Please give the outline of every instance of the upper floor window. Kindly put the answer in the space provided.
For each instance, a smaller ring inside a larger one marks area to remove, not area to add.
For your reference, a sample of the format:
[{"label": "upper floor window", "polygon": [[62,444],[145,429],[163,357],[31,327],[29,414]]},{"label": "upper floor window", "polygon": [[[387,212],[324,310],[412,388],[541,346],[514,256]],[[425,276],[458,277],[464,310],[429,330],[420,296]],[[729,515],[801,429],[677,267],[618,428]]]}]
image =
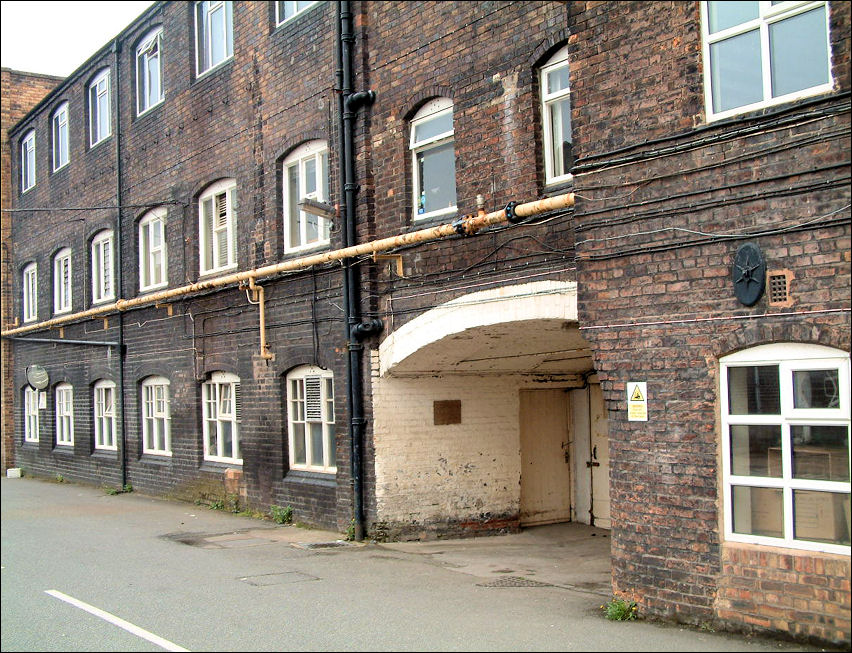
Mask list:
[{"label": "upper floor window", "polygon": [[142,384],[142,423],[143,453],[171,456],[170,415],[169,382],[165,377],[156,376],[147,378]]},{"label": "upper floor window", "polygon": [[38,287],[37,278],[37,263],[30,263],[23,269],[22,278],[22,297],[23,321],[28,322],[37,320]]},{"label": "upper floor window", "polygon": [[114,288],[113,241],[113,234],[111,230],[105,230],[97,234],[92,242],[92,302],[100,302],[113,299],[115,295]]},{"label": "upper floor window", "polygon": [[69,163],[69,134],[68,111],[68,103],[64,102],[53,114],[52,119],[52,123],[53,171],[58,170]]},{"label": "upper floor window", "polygon": [[136,51],[137,101],[137,116],[141,114],[163,101],[164,97],[163,90],[162,33],[162,27],[146,36]]},{"label": "upper floor window", "polygon": [[456,190],[453,115],[453,105],[451,100],[444,98],[438,98],[430,101],[419,110],[410,123],[410,149],[412,153],[414,206],[414,219],[425,219],[456,212]]},{"label": "upper floor window", "polygon": [[70,311],[72,307],[72,282],[71,259],[71,252],[70,248],[64,248],[54,257],[53,276],[54,304],[54,313],[64,313]]},{"label": "upper floor window", "polygon": [[204,383],[202,387],[204,454],[205,460],[242,464],[239,438],[240,406],[240,379],[235,375],[223,372],[216,372],[211,375],[210,380]]},{"label": "upper floor window", "polygon": [[290,373],[287,378],[289,453],[289,463],[291,468],[334,473],[336,470],[334,395],[333,376],[331,372],[317,367],[306,366],[298,368]]},{"label": "upper floor window", "polygon": [[115,382],[102,380],[96,383],[94,387],[94,417],[95,449],[117,450],[116,437]]},{"label": "upper floor window", "polygon": [[725,535],[727,540],[850,554],[850,361],[848,353],[822,346],[785,343],[759,346],[721,359],[722,430]]},{"label": "upper floor window", "polygon": [[207,274],[235,267],[237,263],[236,248],[236,186],[233,178],[214,184],[199,199],[199,228],[200,274]]},{"label": "upper floor window", "polygon": [[56,405],[55,409],[56,435],[56,445],[74,446],[74,422],[73,399],[73,389],[70,383],[65,382],[57,385],[55,389],[55,399]]},{"label": "upper floor window", "polygon": [[317,4],[316,0],[286,0],[286,1],[276,1],[276,22],[278,25],[298,15],[313,5]]},{"label": "upper floor window", "polygon": [[233,56],[233,10],[231,1],[219,1],[205,0],[195,3],[196,51],[197,75],[199,76],[222,63]]},{"label": "upper floor window", "polygon": [[162,287],[167,285],[167,248],[165,238],[165,228],[166,208],[159,208],[151,211],[143,217],[139,224],[139,266],[140,290],[144,291]]},{"label": "upper floor window", "polygon": [[89,88],[90,139],[90,145],[93,146],[111,135],[111,121],[110,110],[111,106],[110,95],[110,73],[108,69],[103,71],[94,79]]},{"label": "upper floor window", "polygon": [[832,86],[830,66],[828,11],[827,2],[711,1],[702,3],[702,19],[705,96],[708,119],[716,119],[830,90]]},{"label": "upper floor window", "polygon": [[24,390],[24,441],[35,443],[39,442],[39,408],[38,404],[39,396],[39,390],[27,386]]},{"label": "upper floor window", "polygon": [[546,183],[554,183],[567,179],[573,161],[572,154],[571,113],[568,54],[566,45],[556,53],[541,69],[540,76],[544,152]]},{"label": "upper floor window", "polygon": [[315,141],[301,146],[288,156],[283,163],[285,222],[285,249],[292,250],[329,242],[330,221],[326,219],[299,209],[298,203],[307,198],[324,203],[328,195],[328,151],[325,141]]},{"label": "upper floor window", "polygon": [[35,141],[35,131],[31,131],[21,140],[21,157],[20,161],[21,173],[21,192],[25,192],[34,186],[36,182],[36,164]]}]

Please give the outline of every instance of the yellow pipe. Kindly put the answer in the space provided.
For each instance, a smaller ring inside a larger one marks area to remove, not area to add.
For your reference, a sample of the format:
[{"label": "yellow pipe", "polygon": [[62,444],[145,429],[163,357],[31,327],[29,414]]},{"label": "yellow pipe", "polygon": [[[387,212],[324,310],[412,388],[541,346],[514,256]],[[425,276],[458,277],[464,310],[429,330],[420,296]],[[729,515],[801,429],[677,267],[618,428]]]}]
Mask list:
[{"label": "yellow pipe", "polygon": [[265,319],[265,295],[263,286],[256,285],[254,277],[249,277],[249,289],[254,293],[254,301],[258,303],[259,307],[260,351],[260,355],[262,359],[270,360],[274,360],[275,355],[268,351],[268,346],[266,342]]},{"label": "yellow pipe", "polygon": [[[248,280],[306,268],[320,264],[388,250],[405,245],[436,240],[462,232],[471,235],[486,227],[506,221],[506,210],[502,209],[491,213],[463,217],[455,223],[447,223],[433,227],[326,252],[306,256],[263,267],[196,282],[191,284],[130,299],[120,299],[113,303],[53,319],[2,331],[2,336],[10,336],[54,327],[84,319],[117,311],[123,311],[140,306],[158,303],[177,297],[201,291],[244,282]],[[516,205],[513,212],[520,217],[528,217],[549,211],[574,206],[574,193],[561,195]]]}]

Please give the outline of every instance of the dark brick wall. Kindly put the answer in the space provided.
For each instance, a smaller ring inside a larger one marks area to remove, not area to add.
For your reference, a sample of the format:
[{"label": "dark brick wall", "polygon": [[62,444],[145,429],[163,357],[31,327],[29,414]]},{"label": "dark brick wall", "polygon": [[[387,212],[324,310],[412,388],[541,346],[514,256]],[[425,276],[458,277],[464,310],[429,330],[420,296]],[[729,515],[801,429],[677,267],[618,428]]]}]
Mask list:
[{"label": "dark brick wall", "polygon": [[[849,587],[836,586],[828,599],[811,586],[809,617],[766,618],[768,596],[756,590],[731,610],[731,594],[720,592],[720,585],[737,588],[753,567],[722,564],[732,549],[722,541],[721,524],[718,358],[740,349],[770,342],[814,342],[849,351],[850,226],[849,219],[849,4],[831,3],[835,93],[710,124],[704,118],[698,3],[590,3],[571,2],[571,76],[574,101],[577,203],[575,207],[581,329],[593,345],[596,366],[609,409],[614,589],[639,601],[644,611],[696,623],[720,620],[727,627],[772,630],[836,641],[849,641],[849,620],[836,613],[837,606],[849,606]],[[770,270],[792,271],[789,306],[770,306],[766,295],[750,308],[736,301],[731,282],[731,263],[738,247],[747,240],[759,244]],[[647,381],[649,421],[627,421],[625,387],[627,381]],[[797,556],[820,562],[833,556],[803,553]],[[764,571],[767,582],[778,575],[768,563]]]}]

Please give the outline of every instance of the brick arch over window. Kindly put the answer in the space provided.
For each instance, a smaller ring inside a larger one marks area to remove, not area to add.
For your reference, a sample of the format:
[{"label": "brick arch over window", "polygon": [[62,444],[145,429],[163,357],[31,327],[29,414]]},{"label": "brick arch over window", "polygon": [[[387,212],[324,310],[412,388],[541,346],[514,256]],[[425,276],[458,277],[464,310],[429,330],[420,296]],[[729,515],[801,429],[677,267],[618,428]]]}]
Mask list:
[{"label": "brick arch over window", "polygon": [[453,101],[455,106],[454,88],[436,85],[423,88],[409,98],[403,105],[409,107],[403,118],[406,121],[410,121],[421,108],[429,101],[439,97],[446,98]]},{"label": "brick arch over window", "polygon": [[764,344],[783,342],[793,342],[807,344],[817,344],[850,351],[850,331],[848,323],[848,315],[838,313],[825,315],[821,324],[793,322],[791,317],[789,321],[768,323],[762,320],[747,325],[735,324],[727,331],[718,331],[713,341],[713,354],[717,359],[740,350]]}]

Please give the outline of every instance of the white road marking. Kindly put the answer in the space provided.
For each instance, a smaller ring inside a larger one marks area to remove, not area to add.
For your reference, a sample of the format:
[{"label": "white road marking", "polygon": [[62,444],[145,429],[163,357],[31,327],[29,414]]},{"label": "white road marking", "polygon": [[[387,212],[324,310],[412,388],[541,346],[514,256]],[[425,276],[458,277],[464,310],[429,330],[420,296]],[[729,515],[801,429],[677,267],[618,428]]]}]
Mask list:
[{"label": "white road marking", "polygon": [[188,652],[188,650],[120,618],[105,611],[88,604],[56,590],[45,590],[46,593],[58,599],[70,604],[125,630],[162,648],[169,651],[182,652]]}]

